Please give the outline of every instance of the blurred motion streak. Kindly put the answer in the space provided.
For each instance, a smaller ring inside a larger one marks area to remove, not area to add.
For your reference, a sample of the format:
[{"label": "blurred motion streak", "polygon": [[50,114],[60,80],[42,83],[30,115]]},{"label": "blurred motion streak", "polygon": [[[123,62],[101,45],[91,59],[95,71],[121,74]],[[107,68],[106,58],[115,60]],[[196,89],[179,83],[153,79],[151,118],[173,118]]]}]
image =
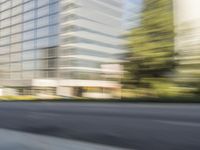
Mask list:
[{"label": "blurred motion streak", "polygon": [[175,49],[178,55],[176,58],[179,64],[177,68],[176,73],[177,75],[176,80],[181,86],[186,88],[187,92],[189,92],[194,93],[199,95],[200,93],[200,1],[198,0],[189,0],[191,1],[183,0],[176,0],[174,3],[176,9],[175,12],[176,35],[176,47]]},{"label": "blurred motion streak", "polygon": [[122,25],[123,13],[123,0],[75,0],[71,1],[65,0],[34,0],[30,1],[14,0],[1,0],[0,7],[1,26],[0,43],[0,64],[1,76],[0,74],[1,95],[31,95],[46,98],[54,96],[75,97],[109,98],[114,97],[113,93],[120,90],[120,85],[119,81],[122,70],[119,70],[123,54],[121,35],[123,31]]},{"label": "blurred motion streak", "polygon": [[190,96],[199,95],[200,91],[200,0],[94,0],[33,0],[29,1],[17,0],[0,0],[0,96],[22,96],[26,95],[28,99],[41,98],[56,98],[60,97],[75,98],[79,97],[90,98],[152,97],[161,97]]},{"label": "blurred motion streak", "polygon": [[125,97],[134,96],[148,96],[152,97],[169,96],[180,96],[199,95],[200,89],[200,22],[200,0],[144,0],[141,1],[142,9],[134,16],[137,16],[136,21],[137,23],[124,35],[128,40],[128,50],[125,66],[126,70],[125,77],[123,81],[125,89],[124,88],[125,94],[129,90],[129,95],[124,95]]}]

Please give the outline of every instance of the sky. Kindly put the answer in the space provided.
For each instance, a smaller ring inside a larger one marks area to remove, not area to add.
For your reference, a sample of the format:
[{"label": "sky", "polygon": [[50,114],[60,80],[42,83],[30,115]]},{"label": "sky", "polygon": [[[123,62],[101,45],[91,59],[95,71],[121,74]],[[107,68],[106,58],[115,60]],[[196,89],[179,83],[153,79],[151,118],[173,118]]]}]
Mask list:
[{"label": "sky", "polygon": [[141,6],[143,0],[126,0],[125,9],[125,14],[124,18],[125,22],[125,27],[128,28],[131,26],[137,26],[138,24],[138,17],[139,17],[138,15],[141,9],[142,4]]}]

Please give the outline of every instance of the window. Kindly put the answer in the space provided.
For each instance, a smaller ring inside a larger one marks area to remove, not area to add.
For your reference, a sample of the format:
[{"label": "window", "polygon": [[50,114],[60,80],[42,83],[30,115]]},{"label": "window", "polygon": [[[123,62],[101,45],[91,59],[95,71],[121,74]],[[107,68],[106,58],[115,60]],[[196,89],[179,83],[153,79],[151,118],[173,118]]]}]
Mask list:
[{"label": "window", "polygon": [[[32,0],[32,1],[28,2],[24,4],[24,12],[34,9],[35,6],[35,1]],[[42,1],[44,1],[42,0]],[[41,0],[40,0],[41,1]]]},{"label": "window", "polygon": [[22,49],[21,44],[22,43],[18,43],[16,44],[12,44],[11,47],[11,52],[21,51],[21,47]]},{"label": "window", "polygon": [[10,38],[8,37],[3,37],[5,38],[1,38],[0,43],[0,45],[5,45],[9,44],[10,40]]},{"label": "window", "polygon": [[43,39],[38,39],[37,42],[37,48],[44,48],[49,47],[49,38],[41,38]]},{"label": "window", "polygon": [[23,40],[27,40],[34,39],[35,34],[34,30],[32,31],[24,32],[23,35]]},{"label": "window", "polygon": [[0,54],[2,54],[9,53],[10,49],[10,47],[8,46],[4,46],[0,47]]},{"label": "window", "polygon": [[12,25],[20,23],[22,21],[22,17],[23,16],[20,15],[12,17]]},{"label": "window", "polygon": [[37,60],[36,64],[36,68],[39,69],[48,69],[47,64],[47,60]]},{"label": "window", "polygon": [[33,41],[26,41],[28,42],[24,42],[23,45],[23,50],[25,50],[34,49],[35,47],[35,42]]},{"label": "window", "polygon": [[12,16],[14,16],[21,13],[22,11],[22,6],[20,6],[22,5],[18,6],[14,8],[12,8]]},{"label": "window", "polygon": [[46,78],[48,76],[48,72],[46,71],[37,71],[36,73],[36,77],[39,78]]},{"label": "window", "polygon": [[11,32],[12,34],[21,32],[22,28],[22,26],[23,25],[19,24],[11,27]]},{"label": "window", "polygon": [[12,80],[13,79],[21,79],[21,72],[12,72],[10,76]]},{"label": "window", "polygon": [[9,26],[10,26],[11,22],[11,19],[9,17],[8,19],[1,21],[1,28],[3,28]]},{"label": "window", "polygon": [[37,50],[36,53],[36,57],[39,59],[43,58],[47,58],[47,49],[39,49],[41,50]]},{"label": "window", "polygon": [[37,7],[41,7],[48,4],[49,2],[49,0],[38,0],[37,5]]},{"label": "window", "polygon": [[11,36],[11,42],[14,43],[19,42],[23,39],[22,38],[21,34],[15,34]]},{"label": "window", "polygon": [[30,21],[23,24],[23,30],[25,31],[29,30],[34,29],[35,25],[35,21]]},{"label": "window", "polygon": [[49,59],[47,60],[48,62],[48,68],[55,68],[57,64],[57,60],[55,59]]},{"label": "window", "polygon": [[23,79],[30,79],[34,78],[34,71],[27,71],[22,73]]},{"label": "window", "polygon": [[4,3],[1,5],[1,11],[8,10],[11,6],[11,1],[8,1]]},{"label": "window", "polygon": [[35,63],[33,62],[35,61],[26,61],[24,62],[23,63],[23,70],[34,70]]},{"label": "window", "polygon": [[46,7],[39,8],[37,12],[37,16],[40,17],[45,16],[49,14],[49,6],[44,6]]},{"label": "window", "polygon": [[53,78],[57,77],[57,73],[54,69],[53,71],[48,71],[48,78]]},{"label": "window", "polygon": [[50,24],[58,24],[59,22],[59,16],[60,15],[57,14],[49,16],[49,20]]},{"label": "window", "polygon": [[[1,64],[0,66],[1,70],[1,74],[3,71],[7,72],[5,71],[9,71],[9,64]],[[9,58],[8,55],[4,55],[6,56],[4,57],[0,56],[0,62],[5,62],[5,59],[6,58]],[[9,59],[6,59],[7,60]]]},{"label": "window", "polygon": [[59,42],[59,40],[58,36],[52,36],[54,37],[50,37],[49,39],[50,43],[49,41],[49,47],[51,47],[58,46]]},{"label": "window", "polygon": [[[9,55],[1,55],[0,58],[0,62],[2,63],[9,62]],[[3,67],[4,70],[9,70],[9,66],[6,65],[4,69]]]},{"label": "window", "polygon": [[55,35],[59,34],[59,26],[57,25],[52,25],[54,26],[50,26],[50,35]]},{"label": "window", "polygon": [[1,20],[7,18],[11,17],[10,16],[10,10],[2,12],[1,13]]},{"label": "window", "polygon": [[23,60],[28,60],[36,58],[35,57],[35,51],[34,50],[32,51],[24,51],[22,54],[22,56]]},{"label": "window", "polygon": [[18,5],[22,3],[24,1],[22,0],[14,0],[13,2],[12,0],[12,5],[13,7]]},{"label": "window", "polygon": [[59,4],[57,3],[53,3],[55,4],[51,4],[49,10],[50,8],[50,12],[51,14],[56,13],[59,11]]},{"label": "window", "polygon": [[49,24],[49,16],[45,17],[44,17],[37,20],[37,27],[41,27],[46,26]]},{"label": "window", "polygon": [[21,59],[21,53],[12,53],[11,56],[11,60],[12,62],[16,61],[20,61]]},{"label": "window", "polygon": [[57,47],[49,47],[48,50],[48,57],[53,57],[57,56],[57,49],[58,51]]},{"label": "window", "polygon": [[31,12],[26,12],[23,16],[24,21],[33,20],[35,16],[35,12],[33,11],[29,11]]},{"label": "window", "polygon": [[38,29],[37,32],[37,37],[43,37],[48,36],[49,32],[49,27],[45,27],[45,28]]},{"label": "window", "polygon": [[20,71],[21,69],[21,63],[11,63],[11,71]]},{"label": "window", "polygon": [[5,29],[1,29],[1,36],[5,36],[10,34],[10,28],[3,28]]}]

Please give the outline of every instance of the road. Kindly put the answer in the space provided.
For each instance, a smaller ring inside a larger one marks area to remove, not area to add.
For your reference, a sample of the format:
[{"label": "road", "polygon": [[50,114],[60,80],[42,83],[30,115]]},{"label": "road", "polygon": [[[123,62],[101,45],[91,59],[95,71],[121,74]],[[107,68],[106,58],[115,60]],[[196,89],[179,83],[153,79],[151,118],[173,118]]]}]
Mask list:
[{"label": "road", "polygon": [[34,133],[42,135],[47,135],[69,139],[89,142],[138,150],[200,150],[200,105],[196,104],[143,104],[121,103],[74,103],[64,102],[57,103],[43,102],[39,103],[23,102],[2,102],[0,105],[0,129],[6,129],[17,131],[21,131],[30,133]]}]

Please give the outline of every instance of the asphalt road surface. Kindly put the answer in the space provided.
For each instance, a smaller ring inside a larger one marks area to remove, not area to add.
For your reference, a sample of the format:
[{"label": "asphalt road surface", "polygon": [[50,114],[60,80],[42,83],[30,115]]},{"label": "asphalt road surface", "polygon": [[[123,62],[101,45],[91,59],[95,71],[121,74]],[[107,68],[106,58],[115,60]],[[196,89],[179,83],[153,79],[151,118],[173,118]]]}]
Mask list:
[{"label": "asphalt road surface", "polygon": [[57,103],[43,102],[39,103],[19,102],[20,103],[14,102],[10,103],[6,102],[2,102],[0,105],[0,129],[6,129],[25,132],[64,138],[65,139],[82,141],[126,148],[138,150],[200,150],[200,104],[154,104],[108,103]]}]

